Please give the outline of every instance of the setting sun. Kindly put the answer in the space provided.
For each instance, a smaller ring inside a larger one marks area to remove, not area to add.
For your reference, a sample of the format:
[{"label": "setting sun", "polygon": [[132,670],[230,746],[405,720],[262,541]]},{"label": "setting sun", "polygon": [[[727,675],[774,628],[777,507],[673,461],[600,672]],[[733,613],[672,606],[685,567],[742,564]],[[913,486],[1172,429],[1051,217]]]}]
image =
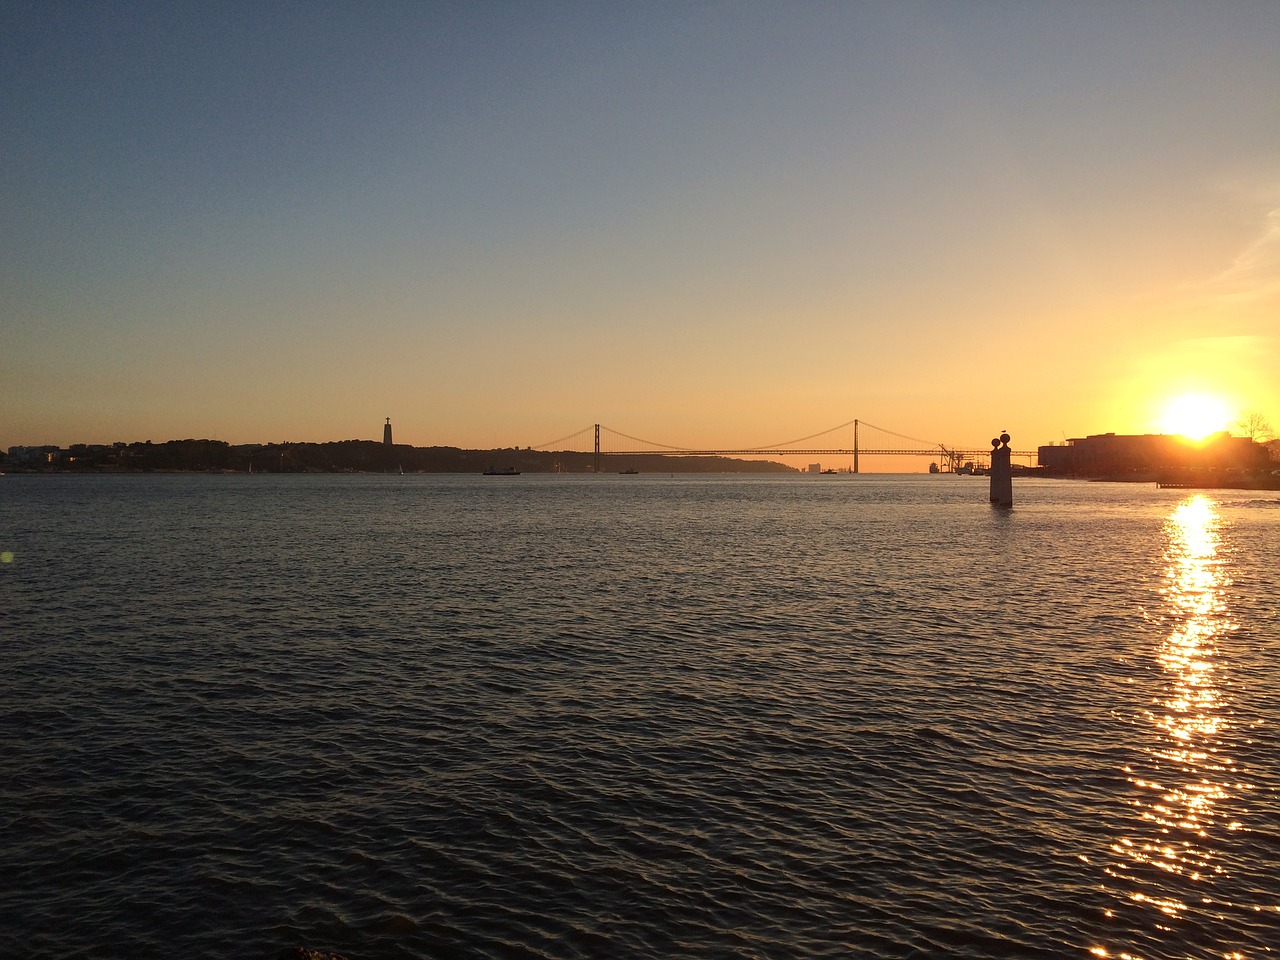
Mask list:
[{"label": "setting sun", "polygon": [[1158,423],[1160,430],[1165,433],[1179,435],[1195,440],[1200,440],[1210,435],[1227,429],[1232,418],[1230,409],[1225,401],[1219,397],[1200,393],[1188,393],[1171,398],[1163,407]]}]

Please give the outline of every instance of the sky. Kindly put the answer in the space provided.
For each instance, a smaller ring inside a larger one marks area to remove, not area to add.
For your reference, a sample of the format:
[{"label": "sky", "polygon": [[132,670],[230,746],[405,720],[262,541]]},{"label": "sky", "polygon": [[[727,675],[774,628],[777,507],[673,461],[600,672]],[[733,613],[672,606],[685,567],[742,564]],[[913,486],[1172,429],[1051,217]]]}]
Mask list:
[{"label": "sky", "polygon": [[236,443],[378,438],[389,416],[399,443],[485,447],[538,445],[594,425],[661,444],[723,448],[777,443],[858,419],[907,436],[978,448],[1006,429],[1019,449],[1102,432],[1164,432],[1166,405],[1189,391],[1215,399],[1229,421],[1257,412],[1280,430],[1280,10],[1276,2],[647,2],[111,3],[8,0],[0,9],[0,445],[213,438]]}]

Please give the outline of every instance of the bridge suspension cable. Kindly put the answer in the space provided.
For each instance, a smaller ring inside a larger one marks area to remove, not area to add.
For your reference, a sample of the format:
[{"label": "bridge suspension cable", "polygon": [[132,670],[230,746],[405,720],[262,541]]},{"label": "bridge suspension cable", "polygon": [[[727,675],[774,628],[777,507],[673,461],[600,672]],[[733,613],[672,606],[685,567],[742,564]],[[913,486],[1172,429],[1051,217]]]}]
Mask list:
[{"label": "bridge suspension cable", "polygon": [[[600,455],[684,454],[694,456],[722,456],[761,455],[784,456],[853,454],[853,472],[858,472],[858,455],[934,456],[955,469],[963,460],[984,458],[990,451],[983,449],[951,448],[939,442],[925,440],[881,427],[859,419],[853,419],[823,431],[780,443],[731,449],[707,449],[662,443],[637,437],[614,429],[595,424],[531,448],[549,452],[557,450],[580,452],[594,452],[598,471]],[[809,441],[849,428],[853,428],[852,443],[837,443],[828,448],[819,449]],[[868,443],[865,437],[860,441],[858,433],[860,427],[912,446],[887,444],[883,441]],[[647,449],[611,450],[601,443],[603,433],[611,439],[622,439]],[[1014,451],[1015,456],[1033,457],[1036,451]]]},{"label": "bridge suspension cable", "polygon": [[853,425],[859,421],[854,419],[828,429],[803,437],[787,441],[781,443],[761,445],[760,449],[770,449],[784,447],[808,441],[812,439],[830,434]]},{"label": "bridge suspension cable", "polygon": [[941,447],[941,444],[935,441],[928,441],[895,432],[864,421],[858,421],[861,425],[892,436],[896,438],[931,447]]},{"label": "bridge suspension cable", "polygon": [[638,443],[654,447],[677,452],[691,450],[696,448],[673,446],[635,437],[602,425],[601,429],[606,430],[612,435],[619,437]]},{"label": "bridge suspension cable", "polygon": [[783,448],[824,436],[855,425],[859,425],[896,438],[926,447],[935,448],[941,448],[941,444],[935,441],[929,441],[903,434],[883,428],[864,420],[860,420],[855,418],[833,427],[810,435],[780,443],[762,445],[756,449],[774,449]]},{"label": "bridge suspension cable", "polygon": [[534,450],[547,450],[565,442],[580,437],[591,432],[593,427],[589,425],[564,436],[547,442],[532,445]]}]

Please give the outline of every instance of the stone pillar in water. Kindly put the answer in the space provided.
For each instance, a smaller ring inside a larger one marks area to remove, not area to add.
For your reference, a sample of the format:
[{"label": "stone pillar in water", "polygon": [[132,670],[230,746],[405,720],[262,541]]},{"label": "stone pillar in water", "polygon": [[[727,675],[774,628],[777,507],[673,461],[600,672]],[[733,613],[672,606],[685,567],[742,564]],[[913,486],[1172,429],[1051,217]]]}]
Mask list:
[{"label": "stone pillar in water", "polygon": [[992,447],[990,471],[990,501],[997,506],[1009,508],[1013,505],[1012,490],[1011,451],[1009,444],[1010,436],[1003,431],[1000,436],[992,440]]}]

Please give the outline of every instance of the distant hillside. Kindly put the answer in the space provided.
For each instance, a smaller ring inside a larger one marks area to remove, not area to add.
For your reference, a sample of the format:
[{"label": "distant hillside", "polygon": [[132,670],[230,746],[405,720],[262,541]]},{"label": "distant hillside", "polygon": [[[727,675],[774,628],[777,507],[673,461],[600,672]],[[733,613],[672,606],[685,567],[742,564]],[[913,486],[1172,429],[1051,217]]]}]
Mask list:
[{"label": "distant hillside", "polygon": [[[490,467],[510,467],[525,473],[592,473],[595,459],[592,453],[565,452],[549,453],[525,449],[467,450],[454,447],[418,447],[400,444],[389,447],[372,440],[352,440],[322,443],[288,443],[233,445],[218,440],[186,439],[159,443],[147,442],[105,445],[76,444],[64,450],[53,446],[14,448],[2,460],[6,469],[16,471],[131,472],[168,471],[305,472],[382,472],[479,473]],[[792,473],[794,469],[778,462],[717,457],[644,455],[620,457],[603,454],[600,463],[600,472],[691,473],[751,472]]]}]

